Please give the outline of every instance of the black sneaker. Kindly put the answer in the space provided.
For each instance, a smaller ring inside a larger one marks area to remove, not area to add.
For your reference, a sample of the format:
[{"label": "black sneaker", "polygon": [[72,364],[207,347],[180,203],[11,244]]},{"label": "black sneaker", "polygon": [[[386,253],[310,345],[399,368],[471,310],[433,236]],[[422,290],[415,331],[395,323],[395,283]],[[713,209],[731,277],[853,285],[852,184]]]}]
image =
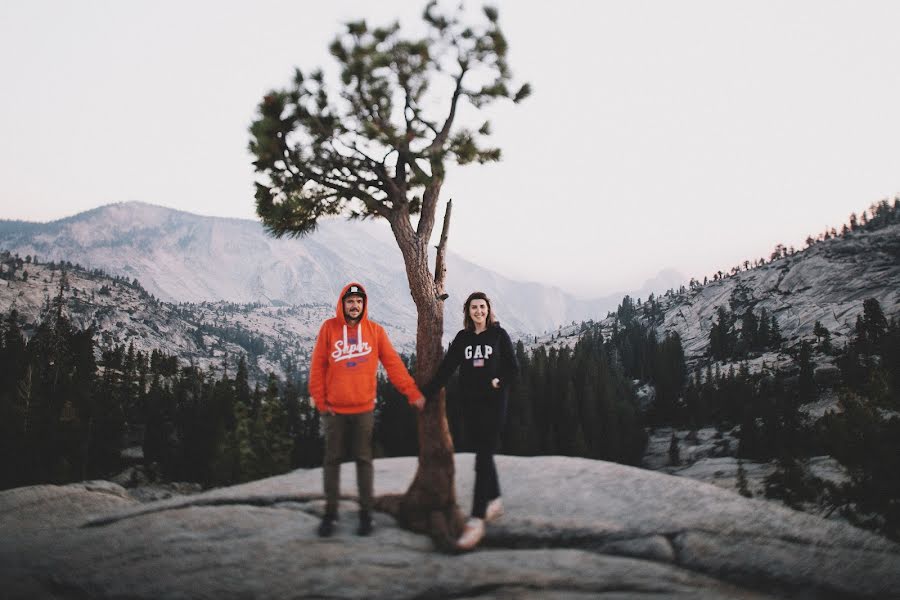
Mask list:
[{"label": "black sneaker", "polygon": [[329,537],[333,534],[334,530],[334,526],[336,518],[334,515],[325,515],[322,519],[317,531],[319,537]]},{"label": "black sneaker", "polygon": [[359,525],[357,531],[357,535],[362,536],[367,536],[371,534],[373,529],[373,524],[370,512],[365,511],[361,511],[359,518]]}]

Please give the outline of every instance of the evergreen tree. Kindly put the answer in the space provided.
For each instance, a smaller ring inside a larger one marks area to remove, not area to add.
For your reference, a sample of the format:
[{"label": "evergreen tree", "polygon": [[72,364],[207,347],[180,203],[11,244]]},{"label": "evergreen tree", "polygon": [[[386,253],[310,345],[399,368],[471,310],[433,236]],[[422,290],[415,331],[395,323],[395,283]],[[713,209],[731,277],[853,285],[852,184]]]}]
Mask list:
[{"label": "evergreen tree", "polygon": [[687,377],[687,373],[684,353],[680,337],[677,332],[670,332],[656,351],[653,372],[653,380],[656,386],[655,418],[661,422],[671,422],[677,418],[679,407],[678,402],[682,395]]},{"label": "evergreen tree", "polygon": [[715,361],[725,360],[731,356],[734,348],[733,329],[733,315],[729,314],[725,308],[721,306],[717,308],[717,320],[713,325],[710,331],[709,338],[710,346],[710,354]]},{"label": "evergreen tree", "polygon": [[780,327],[773,314],[770,319],[769,332],[769,346],[773,348],[778,348],[783,340]]},{"label": "evergreen tree", "polygon": [[812,360],[812,353],[810,343],[805,340],[801,342],[798,354],[797,362],[799,369],[799,378],[798,387],[799,401],[802,403],[810,402],[816,399],[816,388],[814,378],[814,366]]},{"label": "evergreen tree", "polygon": [[260,458],[258,454],[258,446],[255,442],[254,437],[256,433],[250,414],[250,407],[240,402],[235,402],[235,427],[232,439],[236,462],[235,466],[234,481],[239,482],[251,481],[262,476],[260,468]]},{"label": "evergreen tree", "polygon": [[[233,383],[224,372],[221,379],[212,383],[207,394],[209,410],[208,415],[210,419],[208,444],[209,450],[208,480],[214,485],[223,485],[233,481],[236,473],[240,473],[239,452],[239,441],[236,433],[237,423],[237,405],[235,388]],[[264,470],[261,475],[267,474]]]},{"label": "evergreen tree", "polygon": [[820,321],[817,320],[814,325],[814,330],[813,332],[816,337],[819,350],[824,353],[827,354],[831,352],[831,336],[829,330],[822,325]]},{"label": "evergreen tree", "polygon": [[516,344],[515,348],[517,363],[520,369],[519,379],[510,392],[507,421],[506,426],[503,431],[502,451],[507,454],[520,455],[528,455],[534,452],[537,444],[534,434],[535,425],[528,375],[531,371],[530,360],[525,352],[524,345],[520,339]]},{"label": "evergreen tree", "polygon": [[875,349],[884,335],[887,329],[887,321],[880,304],[875,298],[869,298],[864,301],[863,306],[864,311],[863,316],[863,326],[865,330],[865,337],[872,350]]},{"label": "evergreen tree", "polygon": [[752,309],[747,309],[742,318],[742,323],[740,339],[742,348],[742,351],[738,352],[738,356],[745,356],[747,351],[757,349],[759,345],[759,325],[758,320]]},{"label": "evergreen tree", "polygon": [[169,439],[167,428],[166,404],[161,379],[157,373],[151,379],[150,387],[147,395],[146,414],[145,419],[146,425],[143,442],[143,450],[144,458],[147,464],[158,463],[163,467],[163,474],[171,478],[172,473],[167,470],[168,463],[166,455]]},{"label": "evergreen tree", "polygon": [[841,412],[829,412],[820,423],[825,450],[850,470],[851,482],[841,490],[841,497],[837,502],[842,509],[842,514],[859,526],[878,530],[895,541],[900,540],[900,418],[882,419],[873,406],[855,394],[845,392],[840,397]]},{"label": "evergreen tree", "polygon": [[[308,468],[322,465],[323,454],[323,442],[320,435],[320,415],[309,397],[303,396],[298,403],[298,420],[299,428],[295,438],[294,457],[293,466]],[[305,381],[298,384],[298,389],[306,389]]]},{"label": "evergreen tree", "polygon": [[[535,454],[549,455],[558,453],[558,449],[556,444],[553,425],[553,413],[554,407],[551,394],[550,379],[550,356],[544,346],[539,346],[532,354],[532,372],[530,376],[531,382],[530,386],[532,402],[534,409],[536,429],[535,434],[537,440]],[[555,355],[555,349],[550,351]]]},{"label": "evergreen tree", "polygon": [[16,311],[12,310],[5,320],[3,334],[0,338],[0,363],[4,368],[0,370],[0,450],[5,458],[0,464],[0,489],[17,486],[25,481],[27,465],[23,453],[29,434],[29,427],[32,416],[32,401],[31,368],[26,361],[26,344],[18,325],[18,316]]},{"label": "evergreen tree", "polygon": [[266,476],[284,473],[290,468],[290,464],[293,442],[290,436],[287,410],[279,395],[277,378],[270,372],[264,399],[258,415],[254,432],[261,442],[259,446],[260,471]]},{"label": "evergreen tree", "polygon": [[248,371],[245,357],[241,355],[239,362],[237,371],[234,382],[236,401],[248,409],[251,407],[251,394],[248,379]]},{"label": "evergreen tree", "polygon": [[73,461],[80,465],[80,479],[100,477],[118,468],[120,463],[119,454],[123,424],[121,413],[98,395],[97,365],[95,357],[94,332],[92,328],[79,331],[71,330],[68,344],[72,362],[70,397],[74,414],[72,434],[74,436],[72,452],[80,455]]},{"label": "evergreen tree", "polygon": [[770,320],[766,309],[763,308],[760,315],[757,332],[756,343],[753,349],[759,351],[769,348],[771,343]]},{"label": "evergreen tree", "polygon": [[[456,116],[468,101],[476,112],[503,97],[518,102],[531,92],[527,84],[515,92],[510,91],[511,74],[506,61],[507,43],[499,27],[496,8],[485,8],[486,23],[467,27],[458,15],[440,15],[435,2],[428,4],[423,15],[427,32],[420,38],[403,38],[398,24],[371,29],[364,21],[351,22],[329,47],[342,74],[336,94],[329,88],[321,71],[305,74],[297,68],[291,88],[267,93],[258,106],[259,115],[251,126],[251,151],[262,181],[256,184],[256,210],[268,230],[277,237],[313,233],[319,218],[337,214],[389,220],[404,261],[419,319],[416,350],[420,379],[425,380],[435,372],[441,358],[446,244],[451,210],[448,203],[433,273],[429,267],[427,247],[431,240],[440,193],[450,164],[489,163],[500,159],[500,150],[483,145],[491,131],[488,122],[475,131],[458,124]],[[402,507],[405,512],[427,511],[444,510],[454,537],[464,522],[456,504],[452,464],[453,456],[443,394],[426,404],[421,431],[431,432],[422,442],[418,470]],[[448,89],[452,89],[441,119],[435,119],[434,107],[444,103],[433,92]],[[437,48],[449,49],[455,59],[449,60]],[[419,215],[415,228],[410,219]]]},{"label": "evergreen tree", "polygon": [[803,510],[803,504],[816,501],[823,490],[822,482],[811,475],[801,462],[789,454],[784,454],[778,458],[775,472],[765,478],[765,494],[767,498],[777,498],[796,510]]},{"label": "evergreen tree", "polygon": [[580,400],[576,394],[574,381],[569,377],[565,386],[561,404],[561,428],[560,440],[562,452],[566,455],[573,456],[588,456],[589,452],[582,425],[582,421],[579,409]]},{"label": "evergreen tree", "polygon": [[300,406],[300,395],[293,379],[289,377],[284,382],[282,394],[282,403],[285,410],[287,422],[287,432],[291,442],[291,447],[289,464],[291,468],[295,468],[299,466],[299,462],[297,459],[297,450],[298,440],[302,430],[302,424],[300,420],[301,409]]},{"label": "evergreen tree", "polygon": [[416,429],[416,417],[413,409],[409,407],[408,399],[389,383],[386,377],[378,376],[377,391],[376,421],[374,434],[375,444],[385,456],[418,456],[418,444],[414,433]]}]

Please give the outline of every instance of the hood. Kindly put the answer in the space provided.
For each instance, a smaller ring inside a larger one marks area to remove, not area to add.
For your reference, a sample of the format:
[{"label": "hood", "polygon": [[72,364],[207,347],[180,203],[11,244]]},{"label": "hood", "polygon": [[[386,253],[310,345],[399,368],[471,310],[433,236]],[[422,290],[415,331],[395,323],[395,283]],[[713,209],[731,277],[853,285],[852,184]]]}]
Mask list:
[{"label": "hood", "polygon": [[360,324],[367,320],[368,300],[367,293],[364,286],[356,282],[350,282],[343,287],[337,300],[336,315],[341,324],[346,325],[342,303],[342,299],[351,286],[356,286],[360,288],[365,295],[364,300],[362,313],[360,319]]}]

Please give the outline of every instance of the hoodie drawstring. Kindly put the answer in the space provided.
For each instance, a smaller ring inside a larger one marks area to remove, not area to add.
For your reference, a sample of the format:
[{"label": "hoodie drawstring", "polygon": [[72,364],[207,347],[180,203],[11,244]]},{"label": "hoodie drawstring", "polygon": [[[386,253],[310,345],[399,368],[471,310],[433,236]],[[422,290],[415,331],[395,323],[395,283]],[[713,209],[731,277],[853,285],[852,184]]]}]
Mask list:
[{"label": "hoodie drawstring", "polygon": [[[361,323],[357,323],[357,347],[362,349],[363,343]],[[343,347],[345,350],[345,352],[348,347],[348,331],[347,326],[345,323],[343,326]]]}]

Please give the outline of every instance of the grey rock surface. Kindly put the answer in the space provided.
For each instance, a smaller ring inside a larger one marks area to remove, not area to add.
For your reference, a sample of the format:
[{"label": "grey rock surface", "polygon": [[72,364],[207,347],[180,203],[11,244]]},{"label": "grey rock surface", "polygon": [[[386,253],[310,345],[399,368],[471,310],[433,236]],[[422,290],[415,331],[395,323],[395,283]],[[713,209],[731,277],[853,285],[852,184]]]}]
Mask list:
[{"label": "grey rock surface", "polygon": [[[900,586],[900,546],[850,526],[751,499],[697,481],[605,462],[563,457],[497,458],[507,515],[489,526],[483,545],[472,553],[454,556],[437,552],[429,538],[400,529],[389,515],[376,514],[374,536],[357,538],[354,469],[346,464],[342,471],[342,512],[335,537],[320,540],[314,533],[323,508],[320,470],[303,471],[183,497],[140,504],[116,483],[95,482],[66,486],[37,486],[0,492],[0,583],[9,597],[250,598],[254,597],[407,598],[450,597],[483,598],[679,597],[704,598],[819,597],[895,597]],[[415,471],[414,457],[376,460],[376,493],[403,492]],[[473,456],[459,453],[456,462],[460,505],[468,508],[473,484]]]},{"label": "grey rock surface", "polygon": [[[815,340],[814,327],[817,320],[831,332],[833,346],[842,347],[854,330],[856,318],[862,314],[864,299],[875,298],[888,319],[900,316],[900,225],[896,223],[874,231],[856,231],[845,237],[833,238],[786,257],[747,269],[670,296],[663,295],[656,298],[663,314],[661,321],[654,323],[660,341],[668,332],[680,335],[689,371],[707,365],[710,329],[717,318],[717,308],[723,307],[740,316],[750,307],[758,317],[764,308],[768,316],[776,318],[787,347],[792,347],[802,340]],[[790,369],[794,362],[787,353],[771,351],[732,363],[737,370],[743,362],[752,374],[765,369]],[[539,337],[526,348],[560,346],[574,347],[582,335],[580,325],[566,325]],[[832,368],[821,368],[834,365],[829,358],[817,354],[818,382],[823,385],[836,380],[840,374]],[[606,340],[615,328],[616,317],[611,315],[599,321]],[[722,362],[721,368],[724,373],[730,365]]]}]

